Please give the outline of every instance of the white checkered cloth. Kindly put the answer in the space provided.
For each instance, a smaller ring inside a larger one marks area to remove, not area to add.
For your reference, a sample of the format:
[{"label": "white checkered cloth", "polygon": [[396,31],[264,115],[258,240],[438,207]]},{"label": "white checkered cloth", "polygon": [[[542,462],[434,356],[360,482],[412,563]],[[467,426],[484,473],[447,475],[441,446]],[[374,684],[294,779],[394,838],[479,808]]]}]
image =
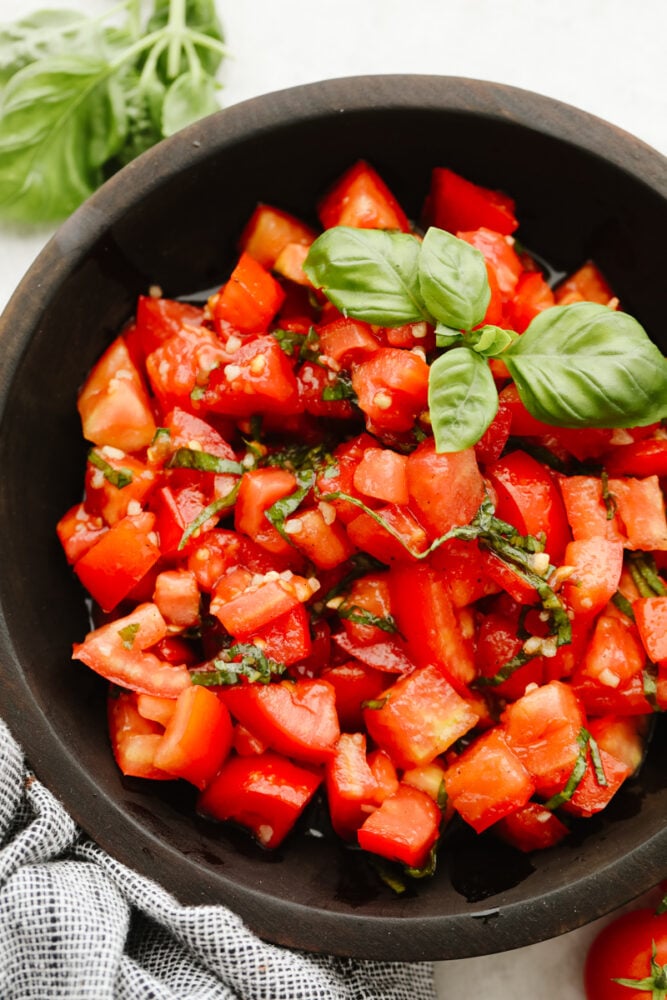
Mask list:
[{"label": "white checkered cloth", "polygon": [[0,1000],[206,1000],[427,1000],[435,1000],[432,966],[428,963],[412,964],[365,962],[287,950],[261,941],[232,912],[221,906],[182,906],[161,887],[118,863],[85,836],[57,800],[27,769],[21,750],[0,720]]}]

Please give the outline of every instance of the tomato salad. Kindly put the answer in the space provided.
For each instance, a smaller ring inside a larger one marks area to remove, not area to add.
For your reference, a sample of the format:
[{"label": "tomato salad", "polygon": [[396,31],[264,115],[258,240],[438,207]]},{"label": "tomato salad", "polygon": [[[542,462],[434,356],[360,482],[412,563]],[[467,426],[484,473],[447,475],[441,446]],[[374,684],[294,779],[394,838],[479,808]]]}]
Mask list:
[{"label": "tomato salad", "polygon": [[[240,257],[227,282],[201,306],[162,297],[160,289],[139,298],[135,320],[116,338],[88,376],[78,404],[89,451],[83,500],[64,515],[57,529],[69,563],[99,610],[97,625],[74,649],[74,658],[109,680],[108,725],[115,760],[124,774],[154,780],[184,779],[198,788],[197,812],[246,827],[266,849],[278,846],[314,796],[323,793],[334,832],[344,841],[419,873],[431,868],[442,832],[455,815],[479,833],[489,829],[524,852],[552,846],[567,836],[572,819],[600,812],[641,764],[652,715],[667,708],[667,527],[663,487],[667,469],[665,361],[635,321],[624,314],[601,272],[591,261],[554,287],[513,235],[518,225],[512,198],[436,167],[418,229],[373,167],[359,161],[324,195],[318,207],[323,234],[280,208],[259,204],[240,238]],[[615,338],[630,344],[631,361],[606,347]],[[603,343],[592,363],[581,356]]]}]

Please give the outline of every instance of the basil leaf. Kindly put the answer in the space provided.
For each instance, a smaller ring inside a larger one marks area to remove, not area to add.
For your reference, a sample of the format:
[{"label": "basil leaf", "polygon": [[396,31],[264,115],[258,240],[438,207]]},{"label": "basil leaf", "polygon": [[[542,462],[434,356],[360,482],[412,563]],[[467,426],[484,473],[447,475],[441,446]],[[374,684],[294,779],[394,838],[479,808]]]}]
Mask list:
[{"label": "basil leaf", "polygon": [[518,335],[508,330],[492,325],[486,325],[482,327],[472,331],[466,336],[466,341],[473,350],[487,358],[499,357],[515,339]]},{"label": "basil leaf", "polygon": [[469,330],[483,321],[490,298],[490,290],[485,261],[481,252],[464,241],[443,230],[431,227],[427,232],[422,243],[419,258],[419,287],[426,307],[435,319],[452,328]]},{"label": "basil leaf", "polygon": [[327,230],[314,241],[302,269],[314,285],[324,291],[328,299],[343,313],[368,322],[384,326],[397,326],[430,318],[423,306],[419,291],[418,268],[420,244],[413,236],[403,233],[339,226]]},{"label": "basil leaf", "polygon": [[48,55],[61,54],[65,51],[74,51],[97,30],[95,24],[79,12],[63,9],[45,10],[37,11],[14,23],[2,25],[0,29],[0,86],[4,85],[19,69]]},{"label": "basil leaf", "polygon": [[50,57],[28,65],[14,74],[5,87],[0,105],[0,207],[6,216],[21,221],[39,218],[44,221],[53,220],[69,213],[99,185],[103,179],[101,165],[121,146],[125,131],[125,117],[119,88],[108,84],[108,68],[104,60],[85,56],[70,55],[66,57]]},{"label": "basil leaf", "polygon": [[435,327],[436,342],[436,346],[440,348],[448,348],[455,345],[464,343],[464,335],[458,330],[453,330],[445,324],[439,323]]},{"label": "basil leaf", "polygon": [[466,347],[456,347],[437,358],[430,367],[428,396],[431,423],[437,452],[448,452],[461,451],[474,445],[482,436],[494,418],[498,409],[498,395],[488,363],[481,355]]},{"label": "basil leaf", "polygon": [[200,73],[193,73],[182,74],[170,85],[164,97],[162,112],[162,132],[165,137],[171,135],[190,124],[219,110],[216,81]]},{"label": "basil leaf", "polygon": [[534,318],[525,332],[503,353],[503,358],[516,384],[523,403],[534,417],[552,425],[568,427],[629,427],[657,422],[667,414],[667,361],[636,320],[626,314],[595,303],[580,302],[546,309]]},{"label": "basil leaf", "polygon": [[176,450],[170,458],[167,464],[167,468],[186,468],[218,474],[225,474],[242,475],[245,468],[238,462],[220,457],[210,453],[189,448],[181,447]]}]

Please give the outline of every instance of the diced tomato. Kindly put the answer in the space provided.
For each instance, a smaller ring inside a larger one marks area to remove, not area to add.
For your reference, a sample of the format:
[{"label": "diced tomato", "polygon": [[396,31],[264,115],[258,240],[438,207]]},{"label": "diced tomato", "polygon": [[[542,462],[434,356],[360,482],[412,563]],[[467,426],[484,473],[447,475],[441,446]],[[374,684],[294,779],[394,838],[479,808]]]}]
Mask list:
[{"label": "diced tomato", "polygon": [[155,655],[146,651],[167,634],[167,625],[154,604],[139,605],[128,616],[112,621],[89,633],[82,644],[74,644],[73,659],[79,660],[114,684],[137,692],[166,697],[176,697],[191,684],[189,672],[184,666],[174,665],[158,659]]},{"label": "diced tomato", "polygon": [[[635,626],[629,621],[607,614],[601,614],[596,622],[593,633],[581,663],[581,672],[595,679],[601,684],[611,688],[621,687],[635,675],[640,675],[644,667],[646,657]],[[639,621],[641,613],[635,612]]]},{"label": "diced tomato", "polygon": [[241,557],[243,537],[230,530],[215,528],[197,536],[196,545],[189,551],[187,566],[195,576],[199,588],[204,591],[210,593],[220,579],[227,571],[240,562],[245,561]]},{"label": "diced tomato", "polygon": [[235,454],[232,448],[219,432],[210,422],[179,407],[175,407],[165,418],[163,426],[169,433],[169,447],[174,452],[181,448],[203,452],[226,460],[235,461]]},{"label": "diced tomato", "polygon": [[392,607],[401,635],[406,639],[410,655],[419,666],[434,664],[460,692],[475,678],[472,647],[468,639],[463,635],[456,612],[448,595],[448,590],[441,573],[424,564],[397,564],[392,569],[389,576]]},{"label": "diced tomato", "polygon": [[511,436],[537,436],[549,434],[553,431],[553,427],[532,416],[525,406],[514,383],[510,383],[502,388],[499,394],[499,410],[508,410],[511,416]]},{"label": "diced tomato", "polygon": [[225,763],[218,775],[198,798],[197,809],[201,814],[220,820],[232,820],[249,829],[264,848],[276,848],[290,831],[321,783],[321,774],[303,765],[298,765],[277,754],[268,751],[260,755],[230,757]]},{"label": "diced tomato", "polygon": [[409,500],[406,469],[408,457],[386,448],[368,448],[364,453],[354,473],[353,480],[356,489],[365,496],[400,505],[406,505]]},{"label": "diced tomato", "polygon": [[[291,542],[319,569],[328,570],[340,565],[352,555],[354,548],[342,524],[336,517],[335,509],[325,507],[324,511],[320,508],[311,508],[303,511],[299,510],[295,515],[285,521],[285,530],[288,534]],[[328,517],[331,513],[333,520]]]},{"label": "diced tomato", "polygon": [[300,761],[322,763],[331,757],[340,734],[335,704],[335,691],[332,685],[322,679],[302,679],[295,681],[288,680],[267,684],[240,684],[224,690],[223,697],[232,715],[274,750]]},{"label": "diced tomato", "polygon": [[304,408],[305,412],[314,416],[340,420],[350,420],[354,415],[354,410],[350,399],[344,398],[326,398],[338,395],[339,377],[337,372],[314,361],[305,361],[296,371],[300,404]]},{"label": "diced tomato", "polygon": [[280,285],[262,265],[247,252],[243,252],[227,283],[209,301],[209,308],[216,324],[230,324],[234,329],[244,333],[256,334],[265,332],[283,302],[284,293]]},{"label": "diced tomato", "polygon": [[104,611],[111,611],[128,595],[135,585],[159,560],[161,554],[154,535],[155,516],[146,512],[134,516],[128,515],[118,522],[81,556],[75,564],[74,569],[81,582]]},{"label": "diced tomato", "polygon": [[[249,582],[247,587],[243,592],[232,598],[228,597],[226,579],[224,576],[214,591],[209,611],[218,618],[229,633],[239,639],[244,640],[280,617],[289,613],[301,602],[292,580],[274,579],[265,579],[261,582],[255,583]],[[310,589],[306,594],[302,595],[304,600],[310,596]]]},{"label": "diced tomato", "polygon": [[167,723],[164,735],[155,753],[155,762],[158,767],[172,775],[186,780],[200,789],[204,788],[218,772],[231,749],[232,737],[232,725],[227,708],[216,694],[204,687],[193,685],[179,695],[173,715]]},{"label": "diced tomato", "polygon": [[518,281],[523,270],[522,263],[513,247],[513,240],[492,229],[483,226],[474,230],[458,232],[457,236],[474,247],[482,253],[488,267],[492,269],[501,294],[504,300],[510,299],[514,294]]},{"label": "diced tomato", "polygon": [[111,446],[125,452],[137,451],[149,445],[156,431],[156,427],[149,399],[138,371],[121,336],[112,343],[93,368],[80,392],[77,404],[82,423],[84,437],[98,446]]},{"label": "diced tomato", "polygon": [[366,552],[385,563],[411,561],[413,557],[425,551],[428,547],[427,533],[409,509],[393,504],[378,508],[373,514],[364,511],[349,522],[347,529],[349,539],[359,549]]},{"label": "diced tomato", "polygon": [[633,603],[633,609],[638,629],[644,647],[649,658],[655,662],[667,661],[667,597],[661,596],[654,597],[643,597]]},{"label": "diced tomato", "polygon": [[357,364],[371,356],[381,348],[381,343],[373,333],[369,324],[356,320],[343,318],[318,326],[318,335],[322,353],[344,368],[350,368],[353,364]]},{"label": "diced tomato", "polygon": [[658,477],[654,475],[644,479],[608,479],[608,489],[616,503],[618,515],[627,537],[627,548],[634,549],[667,551],[667,521],[665,513],[665,501]]},{"label": "diced tomato", "polygon": [[174,569],[161,572],[157,577],[153,599],[165,619],[169,624],[184,628],[195,625],[200,620],[200,594],[195,575],[188,569]]},{"label": "diced tomato", "polygon": [[538,599],[538,593],[534,586],[523,577],[520,571],[509,564],[492,551],[482,551],[481,560],[484,571],[493,582],[509,594],[518,604],[529,605],[537,603]]},{"label": "diced tomato", "polygon": [[433,225],[453,233],[485,227],[503,235],[509,235],[519,226],[514,214],[515,207],[513,200],[503,193],[486,188],[467,180],[449,169],[437,167],[433,170],[430,191],[427,203],[426,214]]},{"label": "diced tomato", "polygon": [[534,779],[537,791],[561,788],[570,776],[579,754],[578,738],[585,719],[581,705],[571,688],[559,681],[553,681],[541,687],[531,690],[506,708],[503,718],[507,740],[510,746],[519,757]]},{"label": "diced tomato", "polygon": [[219,515],[213,512],[206,517],[210,496],[200,488],[202,482],[194,476],[194,483],[185,476],[180,485],[177,477],[172,477],[167,481],[172,485],[166,485],[156,490],[150,499],[150,508],[155,516],[155,530],[157,534],[162,555],[166,557],[175,557],[182,553],[186,555],[197,545],[201,534],[211,530],[215,527]]},{"label": "diced tomato", "polygon": [[361,228],[399,230],[409,232],[409,224],[406,216],[392,193],[376,171],[367,162],[359,161],[343,175],[321,201],[318,207],[319,217],[325,229],[337,226],[351,226]]},{"label": "diced tomato", "polygon": [[266,657],[288,666],[303,660],[311,654],[313,646],[310,633],[310,620],[304,605],[300,603],[283,614],[273,619],[250,636],[250,642],[260,648]]},{"label": "diced tomato", "polygon": [[214,332],[206,327],[194,327],[184,326],[179,333],[162,342],[146,359],[146,372],[152,389],[159,403],[162,413],[167,414],[176,406],[190,410],[194,409],[193,394],[202,390],[206,384],[210,372],[229,361],[229,355]]},{"label": "diced tomato", "polygon": [[354,472],[366,449],[376,445],[375,439],[368,434],[364,433],[336,447],[332,456],[335,463],[319,474],[316,481],[316,487],[319,495],[323,496],[335,509],[338,517],[346,524],[359,516],[359,508],[348,501],[330,496],[331,494],[344,493],[361,501],[360,495],[354,486]]},{"label": "diced tomato", "polygon": [[[496,612],[492,612],[482,618],[477,635],[475,654],[475,663],[481,677],[492,678],[521,650],[524,641],[518,637],[518,622]],[[529,684],[541,684],[543,680],[543,662],[541,657],[536,656],[517,669],[504,681],[492,689],[499,695],[512,701],[522,696]]]},{"label": "diced tomato", "polygon": [[437,759],[427,764],[418,766],[404,771],[402,781],[412,787],[418,788],[425,792],[438,804],[446,797],[445,779],[446,765]]},{"label": "diced tomato", "polygon": [[138,694],[133,696],[136,701],[136,706],[139,713],[143,718],[159,723],[161,727],[165,727],[174,714],[177,702],[177,698],[168,698],[145,694]]},{"label": "diced tomato", "polygon": [[[347,610],[343,618],[343,626],[348,635],[356,642],[362,645],[369,645],[382,641],[387,637],[387,633],[395,630],[391,620],[391,600],[388,573],[376,573],[363,576],[353,582],[347,595],[342,601],[342,608]],[[385,625],[385,629],[364,621],[365,617],[380,619]]]},{"label": "diced tomato", "polygon": [[573,794],[562,806],[563,810],[578,816],[590,817],[605,808],[631,772],[629,765],[618,759],[599,746],[599,760],[601,765],[602,775],[598,775],[598,771],[595,765],[589,747],[586,764],[586,769]]},{"label": "diced tomato", "polygon": [[524,271],[519,277],[513,296],[508,308],[512,328],[518,333],[523,333],[534,317],[542,311],[555,305],[555,295],[540,271]]},{"label": "diced tomato", "polygon": [[614,542],[622,539],[618,518],[611,507],[607,507],[604,502],[602,481],[596,476],[573,476],[560,478],[560,487],[573,536],[575,540],[597,537],[603,537]]},{"label": "diced tomato", "polygon": [[484,434],[474,446],[475,455],[477,460],[480,464],[492,463],[499,459],[507,443],[510,434],[512,422],[512,414],[510,408],[500,400],[496,415]]},{"label": "diced tomato", "polygon": [[573,572],[564,583],[563,590],[567,603],[576,613],[593,614],[601,610],[616,592],[620,581],[623,564],[623,547],[622,542],[593,537],[570,542],[565,551],[564,564],[569,567],[573,567]]},{"label": "diced tomato", "polygon": [[455,526],[468,524],[475,515],[485,496],[485,486],[472,448],[452,453],[436,453],[433,440],[423,441],[408,457],[406,470],[410,504],[432,539],[439,537]]},{"label": "diced tomato", "polygon": [[107,525],[111,526],[126,516],[131,509],[136,513],[146,500],[155,485],[157,475],[146,464],[133,456],[107,446],[100,449],[93,449],[89,454],[85,477],[85,508],[90,514],[101,517]]},{"label": "diced tomato", "polygon": [[496,593],[500,587],[488,576],[485,565],[485,554],[480,549],[476,540],[468,541],[452,538],[435,550],[429,560],[432,567],[443,574],[443,581],[449,597],[455,608],[463,608],[486,596]]},{"label": "diced tomato", "polygon": [[557,287],[555,291],[555,297],[557,305],[564,305],[582,301],[594,302],[604,305],[613,304],[614,298],[613,291],[598,268],[592,261],[588,261]]},{"label": "diced tomato", "polygon": [[407,654],[405,650],[394,637],[389,636],[384,640],[367,645],[359,643],[343,631],[332,637],[335,644],[349,656],[353,657],[365,665],[387,673],[406,674],[414,669],[415,663]]},{"label": "diced tomato", "polygon": [[470,746],[448,768],[445,779],[447,791],[455,809],[467,823],[479,833],[526,804],[535,790],[535,783],[529,772],[501,729],[493,728],[478,739]]},{"label": "diced tomato", "polygon": [[279,254],[274,265],[274,271],[283,277],[305,287],[312,287],[310,280],[306,274],[303,267],[309,252],[309,247],[300,243],[287,243]]},{"label": "diced tomato", "polygon": [[156,751],[162,740],[162,726],[144,717],[138,712],[134,695],[129,692],[118,692],[107,699],[107,720],[112,750],[117,764],[122,773],[129,776],[157,780],[169,780],[172,776],[166,773],[156,766],[154,760]]},{"label": "diced tomato", "polygon": [[59,540],[64,550],[68,562],[73,565],[93,546],[108,529],[99,516],[90,515],[82,502],[70,508],[57,524],[56,528]]},{"label": "diced tomato", "polygon": [[605,468],[610,476],[632,476],[643,477],[656,476],[663,477],[667,476],[667,438],[648,438],[617,446],[606,454],[603,459]]},{"label": "diced tomato", "polygon": [[359,845],[365,850],[416,869],[423,867],[426,863],[430,852],[439,837],[441,813],[431,797],[421,790],[402,783],[396,792],[385,799],[382,803],[364,822],[357,834]]},{"label": "diced tomato", "polygon": [[493,827],[493,831],[503,840],[524,853],[545,849],[552,847],[564,840],[569,833],[568,827],[551,811],[544,808],[540,803],[528,802],[522,807],[507,815]]},{"label": "diced tomato", "polygon": [[259,545],[274,553],[283,554],[289,551],[289,544],[265,516],[265,512],[276,502],[294,493],[297,488],[297,481],[294,475],[286,470],[272,467],[265,467],[251,470],[243,475],[236,501],[234,518],[236,531],[244,533]]},{"label": "diced tomato", "polygon": [[376,804],[380,804],[387,798],[395,793],[399,787],[399,778],[395,767],[389,756],[382,749],[374,749],[367,756],[368,763],[375,778],[378,786],[376,797]]},{"label": "diced tomato", "polygon": [[326,782],[327,800],[333,829],[343,840],[352,840],[356,838],[357,831],[370,812],[376,808],[375,802],[378,790],[378,784],[368,764],[366,756],[366,737],[361,733],[343,733],[337,742],[334,753],[326,765]]},{"label": "diced tomato", "polygon": [[202,405],[214,412],[236,417],[249,416],[257,412],[280,413],[296,413],[299,405],[298,384],[289,359],[274,337],[268,335],[254,338],[241,346],[235,354],[233,361],[211,371],[206,389],[202,397]]},{"label": "diced tomato", "polygon": [[486,468],[486,472],[497,494],[496,514],[501,519],[513,524],[521,533],[536,536],[544,535],[546,550],[555,564],[560,563],[570,536],[570,532],[565,508],[557,485],[548,469],[524,451],[514,451]]},{"label": "diced tomato", "polygon": [[336,709],[341,729],[345,732],[360,732],[363,725],[363,711],[362,706],[364,702],[378,699],[383,691],[388,685],[390,678],[387,673],[366,665],[357,660],[349,660],[344,663],[328,667],[322,671],[321,678],[331,684],[335,691]]},{"label": "diced tomato", "polygon": [[300,245],[309,248],[316,236],[315,231],[294,216],[282,210],[266,204],[259,204],[252,214],[240,238],[240,247],[266,269],[272,269],[280,255],[288,245]]},{"label": "diced tomato", "polygon": [[374,355],[357,365],[352,372],[352,384],[360,408],[366,416],[368,429],[376,428],[385,431],[402,432],[411,430],[416,418],[427,407],[429,368],[422,356],[396,348],[380,348]]},{"label": "diced tomato", "polygon": [[201,307],[191,303],[177,301],[172,299],[140,295],[137,302],[136,317],[136,334],[141,346],[142,358],[144,359],[166,340],[182,331],[185,326],[197,327],[201,325],[204,319],[204,311]]},{"label": "diced tomato", "polygon": [[265,743],[238,722],[233,727],[232,745],[235,752],[242,756],[251,756],[265,753],[268,749]]},{"label": "diced tomato", "polygon": [[395,682],[379,700],[379,707],[368,707],[363,711],[367,730],[377,744],[387,752],[396,766],[404,768],[429,763],[475,726],[478,720],[477,715],[435,666],[423,666]]}]

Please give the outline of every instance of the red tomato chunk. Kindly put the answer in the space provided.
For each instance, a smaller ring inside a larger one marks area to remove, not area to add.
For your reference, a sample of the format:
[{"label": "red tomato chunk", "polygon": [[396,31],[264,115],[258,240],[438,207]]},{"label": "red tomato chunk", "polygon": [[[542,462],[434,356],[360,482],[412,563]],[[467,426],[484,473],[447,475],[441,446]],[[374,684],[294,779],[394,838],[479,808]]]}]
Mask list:
[{"label": "red tomato chunk", "polygon": [[[548,848],[568,837],[571,825],[604,809],[642,763],[651,713],[667,709],[667,444],[661,424],[624,430],[551,427],[529,413],[501,357],[489,363],[500,396],[497,414],[475,446],[440,454],[435,447],[429,411],[429,375],[438,333],[426,315],[389,327],[342,314],[302,269],[318,231],[279,207],[259,204],[240,235],[238,260],[219,289],[200,305],[140,295],[134,320],[115,338],[85,381],[78,402],[84,436],[90,443],[82,500],[64,514],[56,529],[67,560],[94,602],[98,626],[74,646],[73,657],[109,683],[108,726],[112,752],[122,773],[149,780],[183,780],[198,789],[197,811],[210,819],[242,825],[266,849],[283,843],[316,794],[326,801],[333,832],[345,842],[412,870],[430,870],[438,843],[446,850],[450,823],[498,836],[523,852]],[[618,308],[613,291],[593,262],[579,262],[557,289],[512,235],[519,224],[512,197],[437,165],[420,219],[457,235],[481,256],[491,292],[484,322],[522,334],[534,318],[557,303],[592,302]],[[420,235],[392,189],[371,165],[360,160],[324,193],[316,209],[322,224]]]}]

